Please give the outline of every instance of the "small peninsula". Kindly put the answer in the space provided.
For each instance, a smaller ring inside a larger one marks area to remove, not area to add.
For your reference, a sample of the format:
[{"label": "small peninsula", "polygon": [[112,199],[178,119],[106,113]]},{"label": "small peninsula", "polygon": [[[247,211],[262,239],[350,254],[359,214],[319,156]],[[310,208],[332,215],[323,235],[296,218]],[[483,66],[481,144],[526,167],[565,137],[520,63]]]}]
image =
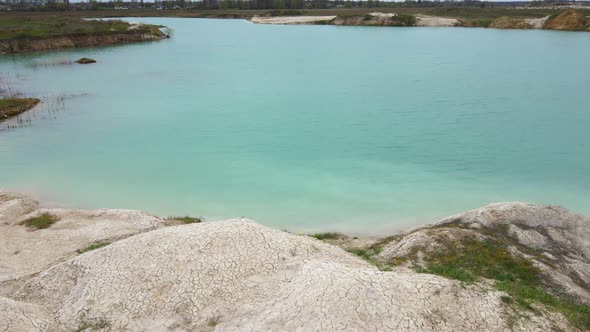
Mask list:
[{"label": "small peninsula", "polygon": [[41,100],[34,98],[0,98],[0,122],[11,117],[18,115],[35,107]]},{"label": "small peninsula", "polygon": [[19,13],[11,15],[2,14],[2,26],[0,30],[0,54],[47,51],[68,48],[105,46],[137,42],[161,40],[170,37],[163,31],[161,26],[142,24],[134,24],[118,20],[87,20],[80,17],[64,15],[43,13],[39,15],[32,15],[24,13]]}]

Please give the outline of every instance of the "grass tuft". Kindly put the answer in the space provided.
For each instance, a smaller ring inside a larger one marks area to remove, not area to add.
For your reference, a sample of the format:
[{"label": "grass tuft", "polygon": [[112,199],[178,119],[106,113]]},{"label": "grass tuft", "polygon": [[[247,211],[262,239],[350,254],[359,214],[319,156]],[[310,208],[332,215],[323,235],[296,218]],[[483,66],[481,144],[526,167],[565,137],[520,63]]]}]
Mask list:
[{"label": "grass tuft", "polygon": [[366,249],[356,248],[345,249],[349,252],[362,258],[373,265],[374,265],[382,271],[391,271],[391,266],[387,265],[388,264],[383,264],[373,257],[381,253],[382,249],[381,245],[375,245],[371,247]]},{"label": "grass tuft", "polygon": [[217,326],[220,320],[220,316],[216,316],[211,318],[210,318],[207,323],[207,324],[209,327],[213,327]]},{"label": "grass tuft", "polygon": [[31,218],[24,221],[21,224],[25,225],[30,228],[39,229],[44,229],[48,228],[59,220],[59,218],[51,215],[47,213],[45,213],[41,215],[40,216]]},{"label": "grass tuft", "polygon": [[347,237],[341,233],[333,232],[326,232],[324,233],[317,233],[310,235],[310,236],[315,238],[319,240],[336,240]]},{"label": "grass tuft", "polygon": [[185,224],[189,224],[200,223],[204,221],[205,220],[201,217],[195,217],[186,216],[182,217],[171,217],[168,219],[172,220],[179,221]]},{"label": "grass tuft", "polygon": [[501,300],[505,303],[509,303],[507,304],[513,303],[513,298],[509,296],[501,296]]},{"label": "grass tuft", "polygon": [[17,115],[28,110],[32,108],[40,102],[40,99],[30,98],[2,98],[0,101],[0,121],[7,118]]},{"label": "grass tuft", "polygon": [[79,315],[78,324],[74,332],[91,331],[95,331],[107,329],[110,327],[110,323],[104,318],[91,319],[87,319],[88,308]]},{"label": "grass tuft", "polygon": [[106,242],[106,241],[104,242],[100,242],[94,243],[82,249],[78,249],[77,252],[78,254],[82,254],[91,251],[107,246],[111,244],[111,242]]}]

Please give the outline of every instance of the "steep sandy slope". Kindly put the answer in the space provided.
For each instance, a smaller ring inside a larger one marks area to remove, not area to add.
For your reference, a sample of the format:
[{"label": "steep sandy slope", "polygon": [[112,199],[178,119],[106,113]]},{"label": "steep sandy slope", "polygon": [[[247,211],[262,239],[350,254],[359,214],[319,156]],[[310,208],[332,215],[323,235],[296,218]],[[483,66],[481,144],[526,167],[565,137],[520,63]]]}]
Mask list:
[{"label": "steep sandy slope", "polygon": [[548,20],[543,27],[544,29],[561,30],[566,30],[581,31],[590,28],[588,19],[582,14],[573,10],[568,10],[563,12],[555,17]]}]

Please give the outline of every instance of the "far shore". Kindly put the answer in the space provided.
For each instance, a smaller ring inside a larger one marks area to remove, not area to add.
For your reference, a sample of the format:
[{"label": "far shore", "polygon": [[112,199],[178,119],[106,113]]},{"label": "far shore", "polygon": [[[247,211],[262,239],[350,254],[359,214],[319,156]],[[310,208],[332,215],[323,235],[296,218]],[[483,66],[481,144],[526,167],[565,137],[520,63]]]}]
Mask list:
[{"label": "far shore", "polygon": [[262,16],[255,16],[249,19],[252,23],[263,24],[307,24],[330,25],[365,26],[430,27],[472,27],[506,29],[537,29],[571,31],[590,31],[590,21],[587,16],[573,9],[569,9],[559,13],[540,17],[501,16],[491,20],[482,20],[476,21],[459,17],[448,17],[420,14],[406,14],[395,12],[387,12],[375,11],[364,14],[321,16],[297,15],[291,16],[291,11],[284,15],[270,13]]},{"label": "far shore", "polygon": [[[66,48],[106,46],[137,42],[152,41],[169,38],[169,34],[159,26],[144,24],[132,24],[118,20],[92,20],[94,18],[147,17],[172,17],[234,19],[245,19],[258,24],[305,24],[326,25],[416,27],[468,27],[510,29],[537,29],[571,31],[590,31],[590,8],[560,8],[556,9],[542,8],[523,8],[517,9],[509,7],[494,8],[400,7],[381,7],[377,8],[352,8],[297,10],[157,10],[151,9],[84,11],[48,12],[16,12],[0,13],[0,18],[4,23],[0,30],[0,54],[47,51]],[[62,23],[58,29],[54,24],[55,20]]]}]

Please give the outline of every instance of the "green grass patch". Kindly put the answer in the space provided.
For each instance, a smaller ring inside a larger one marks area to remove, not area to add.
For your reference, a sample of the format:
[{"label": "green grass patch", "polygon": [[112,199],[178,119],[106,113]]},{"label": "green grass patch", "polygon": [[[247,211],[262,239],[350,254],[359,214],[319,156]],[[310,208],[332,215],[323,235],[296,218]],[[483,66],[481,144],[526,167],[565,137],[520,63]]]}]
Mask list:
[{"label": "green grass patch", "polygon": [[509,296],[501,296],[501,300],[505,303],[509,303],[507,304],[513,303],[513,298]]},{"label": "green grass patch", "polygon": [[100,242],[94,243],[86,247],[86,248],[76,250],[78,251],[76,252],[80,254],[85,253],[91,251],[107,246],[111,244],[111,242],[106,242],[106,241],[104,242]]},{"label": "green grass patch", "polygon": [[310,236],[315,238],[319,240],[337,240],[343,238],[347,237],[346,236],[340,233],[334,232],[327,232],[323,233],[318,233],[310,235]]},{"label": "green grass patch", "polygon": [[386,264],[382,264],[373,257],[382,252],[382,247],[379,245],[375,245],[366,249],[360,248],[353,248],[347,249],[348,252],[360,257],[379,268],[382,271],[390,271],[391,267]]},{"label": "green grass patch", "polygon": [[465,281],[475,281],[478,277],[482,277],[502,281],[521,281],[529,283],[536,284],[540,282],[539,270],[528,260],[512,256],[503,244],[498,241],[492,240],[480,241],[474,238],[466,238],[454,243],[448,243],[445,250],[436,253],[427,258],[428,265],[427,269],[432,269],[438,274],[446,276]]},{"label": "green grass patch", "polygon": [[475,238],[465,238],[456,242],[448,242],[445,248],[425,258],[426,265],[422,267],[416,267],[417,272],[435,274],[469,283],[474,282],[481,278],[493,279],[495,288],[505,292],[509,295],[502,298],[503,302],[517,305],[533,311],[533,303],[542,304],[553,310],[562,314],[568,319],[573,326],[581,329],[590,330],[590,306],[576,303],[570,299],[558,297],[550,293],[542,287],[542,277],[539,269],[533,265],[531,261],[511,255],[507,248],[507,244],[498,240],[485,240],[481,241]]},{"label": "green grass patch", "polygon": [[189,224],[200,223],[204,221],[203,218],[199,217],[196,217],[185,216],[181,217],[171,217],[168,219],[172,220],[179,221],[185,224]]},{"label": "green grass patch", "polygon": [[59,220],[59,218],[47,213],[42,214],[42,215],[28,219],[22,222],[22,224],[30,228],[37,229],[45,229],[50,227]]},{"label": "green grass patch", "polygon": [[517,304],[528,309],[532,309],[532,303],[540,303],[564,315],[573,326],[583,330],[590,330],[590,306],[577,303],[571,299],[558,297],[545,291],[540,285],[531,285],[524,283],[504,282],[496,282],[495,284],[498,289],[510,294]]},{"label": "green grass patch", "polygon": [[421,267],[419,266],[415,267],[415,270],[420,273],[426,273],[439,275],[447,277],[447,278],[459,280],[464,282],[471,283],[477,281],[478,277],[469,271],[461,268],[451,267],[440,264],[432,264],[427,267]]}]

